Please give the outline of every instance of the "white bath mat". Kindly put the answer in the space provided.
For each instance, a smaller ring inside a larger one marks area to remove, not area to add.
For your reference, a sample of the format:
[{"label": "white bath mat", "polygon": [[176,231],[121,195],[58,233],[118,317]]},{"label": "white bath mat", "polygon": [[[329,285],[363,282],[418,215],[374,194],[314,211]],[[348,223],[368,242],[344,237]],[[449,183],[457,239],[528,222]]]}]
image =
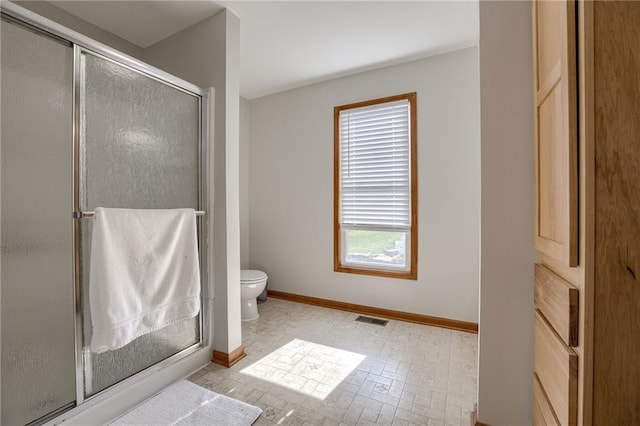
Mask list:
[{"label": "white bath mat", "polygon": [[145,425],[154,426],[174,425],[187,426],[191,425],[234,426],[249,426],[253,424],[263,411],[259,408],[245,403],[216,393],[185,380],[183,380],[168,387],[158,394],[114,421],[110,425],[121,426],[141,426]]}]

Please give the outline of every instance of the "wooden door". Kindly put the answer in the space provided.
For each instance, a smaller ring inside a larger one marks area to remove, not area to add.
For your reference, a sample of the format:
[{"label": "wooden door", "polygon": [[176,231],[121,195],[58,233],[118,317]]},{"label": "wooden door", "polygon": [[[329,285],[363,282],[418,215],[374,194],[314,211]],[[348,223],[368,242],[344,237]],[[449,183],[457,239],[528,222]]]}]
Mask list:
[{"label": "wooden door", "polygon": [[640,425],[640,54],[640,2],[626,2],[594,2],[594,82],[595,214],[594,257],[593,386],[593,425]]}]

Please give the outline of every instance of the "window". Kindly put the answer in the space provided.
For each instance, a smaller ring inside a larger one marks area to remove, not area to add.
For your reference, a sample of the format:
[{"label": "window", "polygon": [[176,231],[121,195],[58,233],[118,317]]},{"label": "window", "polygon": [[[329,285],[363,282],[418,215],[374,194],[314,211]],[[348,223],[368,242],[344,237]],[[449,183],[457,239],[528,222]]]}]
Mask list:
[{"label": "window", "polygon": [[334,267],[335,271],[411,279],[417,279],[417,220],[416,93],[411,93],[334,107]]}]

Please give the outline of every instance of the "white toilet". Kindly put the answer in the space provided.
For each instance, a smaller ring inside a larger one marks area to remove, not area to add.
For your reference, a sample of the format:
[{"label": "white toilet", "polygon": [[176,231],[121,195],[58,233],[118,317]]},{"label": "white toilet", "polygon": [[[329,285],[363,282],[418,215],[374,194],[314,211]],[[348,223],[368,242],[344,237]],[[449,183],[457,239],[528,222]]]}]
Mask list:
[{"label": "white toilet", "polygon": [[241,317],[242,321],[249,321],[257,319],[259,317],[256,298],[262,293],[266,286],[268,277],[267,274],[262,271],[256,270],[241,270]]}]

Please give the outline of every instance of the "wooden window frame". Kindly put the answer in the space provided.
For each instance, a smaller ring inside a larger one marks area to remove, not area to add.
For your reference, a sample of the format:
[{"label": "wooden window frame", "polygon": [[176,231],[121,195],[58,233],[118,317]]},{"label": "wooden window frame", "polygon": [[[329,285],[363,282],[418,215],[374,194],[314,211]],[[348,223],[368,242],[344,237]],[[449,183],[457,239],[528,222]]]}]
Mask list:
[{"label": "wooden window frame", "polygon": [[[418,225],[417,210],[418,206],[417,135],[417,92],[403,94],[368,100],[334,107],[334,271],[339,272],[402,279],[417,280],[418,238]],[[342,231],[340,221],[340,202],[341,198],[340,189],[340,111],[391,102],[407,99],[410,106],[409,116],[410,128],[410,194],[411,198],[410,215],[410,237],[409,270],[395,271],[385,269],[363,268],[350,265],[344,265],[341,260],[342,240]]]}]

